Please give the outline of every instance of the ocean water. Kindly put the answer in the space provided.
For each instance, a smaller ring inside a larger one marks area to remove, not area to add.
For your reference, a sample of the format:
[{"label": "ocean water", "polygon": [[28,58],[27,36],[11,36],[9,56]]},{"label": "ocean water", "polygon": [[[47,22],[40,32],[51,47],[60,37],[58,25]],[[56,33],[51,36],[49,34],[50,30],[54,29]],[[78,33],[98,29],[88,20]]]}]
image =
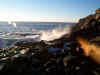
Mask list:
[{"label": "ocean water", "polygon": [[59,22],[0,22],[0,48],[5,48],[10,46],[16,42],[17,41],[25,40],[23,41],[30,40],[28,41],[32,40],[30,41],[34,40],[35,41],[46,40],[48,41],[56,39],[60,37],[65,34],[70,32],[70,27],[74,25],[75,25],[75,23],[71,23]]}]

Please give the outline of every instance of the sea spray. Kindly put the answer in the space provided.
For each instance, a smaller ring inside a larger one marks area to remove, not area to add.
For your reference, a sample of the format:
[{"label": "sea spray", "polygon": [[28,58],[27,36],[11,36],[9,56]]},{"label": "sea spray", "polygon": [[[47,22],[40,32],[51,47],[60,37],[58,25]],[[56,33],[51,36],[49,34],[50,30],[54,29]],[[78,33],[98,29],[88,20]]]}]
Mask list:
[{"label": "sea spray", "polygon": [[12,24],[16,29],[17,26],[15,22],[13,23]]},{"label": "sea spray", "polygon": [[41,35],[40,40],[45,40],[49,41],[60,38],[62,36],[65,34],[69,33],[70,31],[70,27],[66,27],[64,28],[58,28],[51,30],[45,31],[41,31]]}]

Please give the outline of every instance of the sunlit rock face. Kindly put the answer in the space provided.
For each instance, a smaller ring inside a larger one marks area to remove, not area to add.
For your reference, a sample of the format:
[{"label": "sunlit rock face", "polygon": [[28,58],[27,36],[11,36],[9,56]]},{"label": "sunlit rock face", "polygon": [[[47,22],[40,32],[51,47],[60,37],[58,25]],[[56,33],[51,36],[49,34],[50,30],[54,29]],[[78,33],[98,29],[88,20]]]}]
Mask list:
[{"label": "sunlit rock face", "polygon": [[100,15],[99,17],[100,11],[100,9],[97,9],[95,14],[88,16],[80,20],[78,24],[77,22],[77,24],[74,28],[73,26],[73,36],[75,33],[75,36],[78,41],[83,49],[85,55],[88,56],[89,56],[95,60],[93,61],[95,61],[100,64],[100,59],[98,58],[94,58],[96,57],[100,57],[99,54],[100,56],[99,47],[98,45],[100,45],[99,41],[100,43],[100,20],[99,22],[100,18],[99,19]]}]

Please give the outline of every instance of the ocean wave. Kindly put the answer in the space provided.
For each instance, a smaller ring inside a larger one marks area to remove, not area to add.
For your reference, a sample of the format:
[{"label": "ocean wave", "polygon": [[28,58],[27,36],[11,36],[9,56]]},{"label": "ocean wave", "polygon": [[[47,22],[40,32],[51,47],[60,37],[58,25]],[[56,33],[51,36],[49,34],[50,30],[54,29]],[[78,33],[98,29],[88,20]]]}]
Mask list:
[{"label": "ocean wave", "polygon": [[62,36],[65,34],[69,33],[70,31],[70,27],[68,26],[64,27],[58,27],[54,29],[48,30],[36,30],[29,32],[16,32],[18,31],[14,32],[10,32],[6,33],[8,32],[4,33],[5,32],[0,33],[0,40],[2,40],[0,43],[1,44],[2,44],[0,47],[0,48],[4,48],[10,46],[12,46],[14,43],[22,41],[28,41],[26,42],[35,41],[39,41],[44,40],[49,41],[60,38]]}]

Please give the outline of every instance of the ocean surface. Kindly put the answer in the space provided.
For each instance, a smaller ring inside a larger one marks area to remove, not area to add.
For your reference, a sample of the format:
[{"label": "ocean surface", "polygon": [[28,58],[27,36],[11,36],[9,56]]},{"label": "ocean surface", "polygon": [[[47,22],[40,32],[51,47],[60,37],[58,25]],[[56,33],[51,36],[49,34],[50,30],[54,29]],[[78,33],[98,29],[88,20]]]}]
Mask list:
[{"label": "ocean surface", "polygon": [[75,23],[71,23],[59,22],[0,22],[0,48],[4,48],[12,46],[15,42],[22,41],[22,40],[24,41],[28,40],[26,41],[34,41],[47,40],[47,41],[51,40],[56,39],[67,33],[69,33],[70,29],[71,26],[75,25]]}]

